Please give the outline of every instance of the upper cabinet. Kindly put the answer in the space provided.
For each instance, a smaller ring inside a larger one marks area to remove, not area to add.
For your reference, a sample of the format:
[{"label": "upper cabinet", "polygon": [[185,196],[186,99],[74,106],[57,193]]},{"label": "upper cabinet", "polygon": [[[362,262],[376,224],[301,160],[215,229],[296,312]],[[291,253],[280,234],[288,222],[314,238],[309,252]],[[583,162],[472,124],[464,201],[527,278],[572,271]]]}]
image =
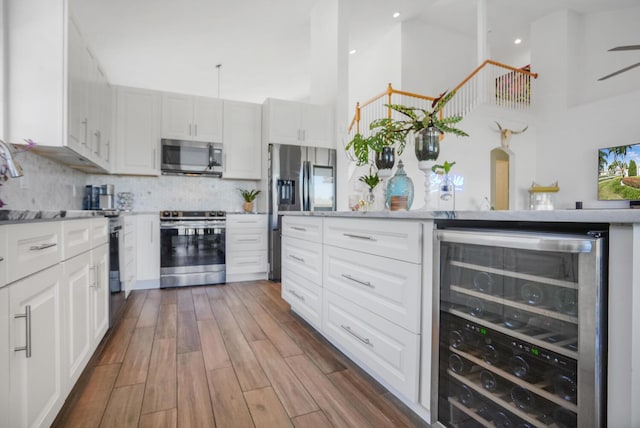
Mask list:
[{"label": "upper cabinet", "polygon": [[334,148],[332,109],[330,107],[275,99],[266,99],[263,108],[263,118],[266,143],[275,143]]},{"label": "upper cabinet", "polygon": [[162,138],[209,142],[221,142],[223,137],[223,101],[219,99],[169,93],[162,93]]},{"label": "upper cabinet", "polygon": [[225,156],[223,178],[234,179],[254,179],[258,180],[262,178],[261,165],[261,105],[257,104],[224,100],[224,132],[223,139]]},{"label": "upper cabinet", "polygon": [[5,57],[7,68],[7,95],[6,106],[7,118],[4,136],[11,143],[23,143],[27,138],[37,142],[36,151],[68,165],[89,172],[107,172],[110,167],[108,150],[104,149],[104,138],[96,137],[108,133],[111,125],[103,115],[107,109],[91,110],[91,106],[102,105],[106,98],[108,85],[105,76],[100,77],[98,63],[91,55],[78,27],[68,15],[67,1],[23,0],[7,0],[4,20],[7,31]]},{"label": "upper cabinet", "polygon": [[160,175],[160,117],[161,97],[159,92],[127,87],[117,87],[116,92],[116,128],[115,165],[114,172],[121,174],[144,175]]}]

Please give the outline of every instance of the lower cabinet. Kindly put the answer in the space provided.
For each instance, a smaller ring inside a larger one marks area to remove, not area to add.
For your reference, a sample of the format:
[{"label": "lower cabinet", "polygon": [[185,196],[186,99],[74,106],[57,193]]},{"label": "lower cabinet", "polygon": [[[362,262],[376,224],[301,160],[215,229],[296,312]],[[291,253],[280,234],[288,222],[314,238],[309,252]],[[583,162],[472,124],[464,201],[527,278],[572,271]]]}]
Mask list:
[{"label": "lower cabinet", "polygon": [[137,264],[136,260],[137,256],[136,227],[136,221],[135,216],[125,216],[122,234],[123,245],[120,248],[120,271],[121,281],[127,298],[131,290],[135,288]]},{"label": "lower cabinet", "polygon": [[297,313],[314,327],[320,331],[322,328],[322,296],[323,288],[311,282],[306,278],[300,275],[293,270],[284,268],[282,271],[282,298],[290,304],[295,311]]},{"label": "lower cabinet", "polygon": [[65,338],[63,332],[63,305],[61,301],[63,278],[61,265],[58,264],[9,285],[9,313],[11,318],[9,334],[10,370],[10,427],[31,427],[50,426],[66,397],[67,390],[63,370],[66,353]]},{"label": "lower cabinet", "polygon": [[158,214],[141,214],[135,216],[135,246],[136,250],[135,261],[136,266],[135,271],[135,288],[142,288],[146,289],[155,288],[159,288],[160,284],[160,231],[159,218]]},{"label": "lower cabinet", "polygon": [[0,427],[3,428],[9,427],[9,399],[10,395],[9,386],[10,373],[9,366],[10,351],[9,346],[9,328],[10,322],[9,317],[1,314],[9,314],[9,296],[8,287],[0,288],[0,378],[4,381],[0,381]]},{"label": "lower cabinet", "polygon": [[359,306],[325,289],[323,303],[324,314],[322,330],[325,335],[362,363],[375,372],[376,375],[414,402],[418,402],[420,335],[414,334]]},{"label": "lower cabinet", "polygon": [[267,231],[267,216],[263,214],[228,214],[226,222],[225,258],[227,282],[245,281],[266,279],[268,270],[267,259],[268,238]]}]

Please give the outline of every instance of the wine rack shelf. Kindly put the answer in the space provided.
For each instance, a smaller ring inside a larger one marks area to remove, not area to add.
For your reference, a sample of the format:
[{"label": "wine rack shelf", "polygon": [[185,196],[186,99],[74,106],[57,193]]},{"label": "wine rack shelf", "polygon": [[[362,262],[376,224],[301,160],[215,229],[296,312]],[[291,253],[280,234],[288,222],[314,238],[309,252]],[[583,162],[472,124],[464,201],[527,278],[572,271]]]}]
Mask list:
[{"label": "wine rack shelf", "polygon": [[451,265],[472,270],[490,273],[513,278],[536,282],[578,290],[578,283],[555,279],[534,275],[522,273],[501,269],[484,266],[453,260],[449,262]]},{"label": "wine rack shelf", "polygon": [[511,307],[542,316],[559,320],[575,324],[578,324],[578,318],[574,316],[563,314],[559,312],[547,309],[543,307],[530,305],[522,303],[481,292],[465,288],[458,285],[453,285],[449,286],[451,290],[463,295],[472,296],[487,301],[493,302],[505,306]]},{"label": "wine rack shelf", "polygon": [[483,360],[471,354],[449,346],[450,351],[455,353],[466,359],[474,364],[492,372],[512,383],[517,384],[526,384],[528,389],[532,392],[541,397],[560,406],[577,413],[578,409],[576,404],[565,400],[558,396],[542,388],[548,386],[548,382],[533,384],[527,382],[498,367],[488,364]]},{"label": "wine rack shelf", "polygon": [[509,329],[500,324],[494,323],[482,318],[474,317],[460,310],[454,308],[450,308],[446,311],[451,314],[469,321],[483,326],[504,334],[549,350],[573,359],[577,359],[578,355],[575,351],[566,348],[565,346],[575,343],[578,340],[573,338],[560,342],[551,343],[545,340],[558,333],[544,333],[537,335],[530,335],[526,334],[527,328],[519,329]]}]

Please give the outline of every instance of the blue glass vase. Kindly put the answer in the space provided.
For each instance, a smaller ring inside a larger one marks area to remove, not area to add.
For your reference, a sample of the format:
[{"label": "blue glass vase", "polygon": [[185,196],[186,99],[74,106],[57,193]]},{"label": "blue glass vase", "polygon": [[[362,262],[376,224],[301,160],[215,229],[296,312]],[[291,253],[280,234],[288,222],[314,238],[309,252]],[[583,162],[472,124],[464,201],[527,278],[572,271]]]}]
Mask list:
[{"label": "blue glass vase", "polygon": [[387,205],[391,211],[404,210],[409,210],[412,204],[414,196],[414,186],[412,180],[406,174],[402,160],[400,160],[395,175],[388,181],[387,188],[387,194],[386,199]]}]

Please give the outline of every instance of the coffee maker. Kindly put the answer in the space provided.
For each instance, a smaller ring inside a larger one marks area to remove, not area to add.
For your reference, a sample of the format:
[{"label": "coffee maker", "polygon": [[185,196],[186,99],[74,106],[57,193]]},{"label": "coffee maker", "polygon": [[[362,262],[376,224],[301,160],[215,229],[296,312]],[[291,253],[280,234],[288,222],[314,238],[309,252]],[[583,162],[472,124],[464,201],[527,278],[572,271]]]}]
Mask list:
[{"label": "coffee maker", "polygon": [[85,192],[83,200],[83,209],[88,210],[114,210],[114,185],[110,184],[104,185],[85,185]]}]

